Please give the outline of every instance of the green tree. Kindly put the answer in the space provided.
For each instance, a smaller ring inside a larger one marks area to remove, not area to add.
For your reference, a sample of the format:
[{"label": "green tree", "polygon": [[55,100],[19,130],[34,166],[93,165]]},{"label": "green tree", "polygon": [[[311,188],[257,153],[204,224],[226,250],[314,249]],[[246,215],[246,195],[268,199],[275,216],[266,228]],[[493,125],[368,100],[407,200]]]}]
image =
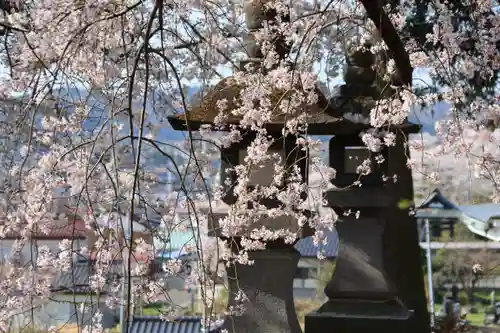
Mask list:
[{"label": "green tree", "polygon": [[318,274],[317,280],[317,290],[318,294],[322,294],[324,291],[324,289],[330,280],[335,270],[335,261],[331,260],[327,261],[324,261],[322,264]]},{"label": "green tree", "polygon": [[[473,270],[473,265],[481,265],[483,272],[488,272],[500,263],[500,256],[496,253],[487,249],[445,249],[447,248],[436,251],[432,261],[433,279],[436,287],[443,286],[446,284],[460,284],[467,295],[468,303],[474,304],[473,294],[476,287],[477,283],[483,276]],[[465,242],[472,241],[477,241],[476,236],[461,223],[455,224],[455,236],[453,241]],[[450,241],[449,235],[443,235],[438,241],[445,242]]]}]

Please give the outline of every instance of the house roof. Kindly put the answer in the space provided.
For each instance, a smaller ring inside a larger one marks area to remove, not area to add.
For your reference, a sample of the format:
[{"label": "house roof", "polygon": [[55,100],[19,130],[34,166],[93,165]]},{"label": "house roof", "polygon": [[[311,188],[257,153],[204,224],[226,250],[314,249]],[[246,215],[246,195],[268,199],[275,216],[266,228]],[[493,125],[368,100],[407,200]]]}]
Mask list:
[{"label": "house roof", "polygon": [[93,273],[90,265],[86,264],[75,264],[72,270],[65,272],[59,272],[56,276],[52,284],[52,290],[57,292],[78,293],[76,294],[84,293],[88,293],[91,291],[89,285],[90,277]]},{"label": "house roof", "polygon": [[[202,319],[198,317],[179,317],[172,321],[167,321],[157,317],[134,317],[131,325],[130,326],[129,333],[199,333],[204,332],[202,329]],[[216,327],[207,331],[209,333],[215,333],[221,331]]]},{"label": "house roof", "polygon": [[453,203],[446,198],[439,190],[440,189],[434,189],[428,197],[420,204],[419,209],[431,208],[448,209],[458,209],[458,206]]},{"label": "house roof", "polygon": [[[438,189],[435,189],[420,205],[418,209],[428,209],[426,208],[441,210],[456,210],[467,215],[468,216],[481,221],[487,221],[493,217],[500,216],[500,204],[490,203],[481,204],[465,205],[457,205],[448,200]],[[417,217],[419,215],[417,211]]]},{"label": "house roof", "polygon": [[14,230],[9,230],[2,239],[16,239],[20,238],[26,232],[29,238],[33,239],[44,240],[51,240],[74,239],[83,239],[87,238],[87,231],[86,226],[84,221],[79,219],[71,221],[67,221],[59,224],[55,224],[46,228],[49,230],[41,230],[38,227],[31,231],[26,230],[26,225],[22,225],[18,227]]},{"label": "house roof", "polygon": [[487,204],[465,205],[459,205],[459,209],[466,214],[471,217],[483,221],[488,221],[490,218],[500,216],[500,204],[486,203]]},{"label": "house roof", "polygon": [[325,257],[331,259],[336,257],[338,248],[338,235],[336,231],[326,231],[325,234],[327,237],[327,245],[322,245],[316,246],[313,241],[313,237],[307,237],[300,240],[295,244],[295,249],[301,253],[301,257],[317,257],[318,251],[322,251]]},{"label": "house roof", "polygon": [[416,217],[420,219],[428,219],[439,220],[454,219],[460,221],[473,233],[482,237],[495,241],[500,241],[500,223],[497,222],[500,220],[500,205],[491,203],[471,205],[457,205],[451,202],[447,199],[436,188],[429,196],[419,207],[416,212]]},{"label": "house roof", "polygon": [[[57,273],[52,283],[52,291],[56,292],[82,294],[88,294],[94,292],[96,292],[90,288],[90,279],[95,274],[92,265],[92,261],[88,262],[80,262],[74,264],[72,270],[64,271]],[[104,289],[101,293],[105,293],[109,291],[111,287],[111,282],[122,275],[123,264],[122,261],[115,261],[107,268],[106,277],[107,280]]]}]

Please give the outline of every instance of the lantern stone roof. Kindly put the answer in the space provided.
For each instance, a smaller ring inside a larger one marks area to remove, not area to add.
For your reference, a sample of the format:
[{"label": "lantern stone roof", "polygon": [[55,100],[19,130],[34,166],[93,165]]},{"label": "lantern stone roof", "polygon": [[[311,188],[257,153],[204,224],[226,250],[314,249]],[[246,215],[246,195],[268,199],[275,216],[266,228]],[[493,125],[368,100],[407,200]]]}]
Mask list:
[{"label": "lantern stone roof", "polygon": [[[308,125],[308,135],[325,135],[358,133],[371,127],[369,123],[353,121],[342,116],[349,113],[361,114],[366,113],[366,109],[375,103],[374,99],[370,97],[355,96],[345,99],[342,93],[342,99],[334,98],[327,100],[324,94],[317,87],[315,92],[318,96],[318,103],[311,105],[305,105],[299,111],[292,114],[282,112],[277,105],[290,98],[293,93],[302,93],[299,85],[297,88],[286,91],[277,90],[271,93],[270,99],[275,111],[270,122],[265,125],[266,129],[271,132],[281,133],[286,120],[290,120],[306,113],[306,121]],[[230,125],[238,125],[243,117],[232,112],[241,106],[240,93],[244,86],[235,82],[231,77],[222,80],[207,92],[199,103],[195,104],[188,113],[180,113],[167,117],[174,130],[185,131],[189,129],[195,131],[204,125],[214,125],[214,121],[220,112],[216,102],[226,99],[227,107],[223,114],[224,118],[223,125],[216,128],[223,131],[230,129]],[[405,132],[418,132],[419,126],[408,123],[402,126]]]},{"label": "lantern stone roof", "polygon": [[[300,83],[287,91],[281,90],[270,91],[271,106],[274,110],[270,120],[265,126],[268,132],[281,134],[286,122],[300,116],[301,123],[305,121],[308,125],[306,134],[315,135],[356,134],[372,127],[368,122],[353,118],[346,118],[347,114],[360,115],[366,119],[367,114],[376,104],[376,100],[380,98],[377,75],[375,68],[378,57],[366,48],[352,50],[346,54],[347,67],[344,76],[345,85],[341,86],[333,98],[328,100],[322,92],[316,86],[315,91],[318,97],[317,104],[304,104],[297,110],[284,111],[280,106],[285,104],[295,94],[302,94],[306,93]],[[231,125],[239,125],[243,117],[236,112],[241,105],[241,98],[240,94],[245,87],[230,77],[222,80],[207,92],[188,112],[167,117],[174,130],[199,130],[202,125],[214,125],[214,121],[219,114],[218,101],[226,100],[226,108],[223,115],[224,126],[219,125],[213,130],[228,130]],[[268,0],[247,0],[244,6],[246,23],[249,33],[244,39],[245,48],[250,58],[241,63],[242,70],[266,70],[262,65],[263,56],[255,35],[259,28],[263,27],[263,21],[273,22],[277,20],[279,15],[283,22],[289,22],[289,16],[285,13],[279,13],[271,7],[267,7]],[[278,38],[275,42],[277,55],[284,62],[290,50],[290,45],[282,38]],[[405,123],[399,129],[407,133],[418,132],[420,127],[416,125]],[[249,63],[255,63],[256,67],[245,67]],[[259,101],[255,100],[255,106],[259,106]],[[388,89],[383,89],[386,95]]]},{"label": "lantern stone roof", "polygon": [[[213,120],[218,113],[217,101],[227,99],[227,112],[225,112],[228,122],[233,122],[241,120],[241,116],[232,114],[231,111],[237,109],[241,104],[240,92],[244,89],[244,85],[239,84],[230,77],[222,80],[212,89],[206,95],[199,104],[194,107],[191,111],[191,120],[203,120],[208,119]],[[293,88],[286,91],[276,89],[270,93],[269,97],[274,108],[273,121],[277,122],[284,123],[285,119],[290,119],[294,115],[286,114],[279,109],[280,103],[291,98],[293,94],[302,94],[303,90],[298,83],[297,88]],[[312,122],[336,121],[338,119],[330,119],[326,116],[325,111],[328,106],[328,102],[321,91],[317,87],[315,92],[318,96],[319,100],[317,104],[311,105],[304,104],[301,109],[297,114],[307,113]]]},{"label": "lantern stone roof", "polygon": [[[239,84],[230,77],[222,80],[207,92],[201,101],[192,108],[188,114],[189,122],[189,126],[191,130],[196,130],[203,125],[210,125],[214,124],[214,120],[220,113],[217,102],[225,99],[227,103],[226,111],[223,111],[225,125],[238,125],[243,117],[232,112],[240,107],[241,103],[241,99],[240,94],[244,86]],[[274,112],[271,120],[266,127],[268,130],[281,132],[285,124],[286,120],[290,120],[305,113],[309,124],[308,131],[311,134],[333,134],[329,127],[332,124],[338,123],[341,119],[330,116],[326,111],[328,107],[328,102],[323,93],[317,87],[315,92],[318,96],[318,103],[312,105],[304,104],[302,108],[294,113],[287,113],[282,111],[279,107],[280,104],[291,98],[292,94],[303,94],[300,84],[297,88],[288,90],[278,90],[272,91],[269,97],[274,108]],[[179,114],[167,118],[175,130],[187,130],[186,121],[186,114]]]}]

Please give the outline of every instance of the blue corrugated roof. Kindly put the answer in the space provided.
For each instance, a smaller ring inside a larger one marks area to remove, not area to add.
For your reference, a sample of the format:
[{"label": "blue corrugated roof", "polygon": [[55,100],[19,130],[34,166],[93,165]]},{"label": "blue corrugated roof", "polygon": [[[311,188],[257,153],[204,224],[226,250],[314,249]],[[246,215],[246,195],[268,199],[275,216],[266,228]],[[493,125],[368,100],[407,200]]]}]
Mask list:
[{"label": "blue corrugated roof", "polygon": [[[204,332],[202,329],[201,318],[197,317],[182,317],[178,318],[173,321],[167,321],[157,317],[134,317],[134,318],[130,327],[129,333],[200,333]],[[208,331],[208,333],[214,333],[219,332],[219,328],[215,328]]]},{"label": "blue corrugated roof", "polygon": [[327,245],[322,245],[316,246],[313,242],[313,237],[307,237],[298,241],[294,248],[299,251],[302,257],[317,257],[318,251],[322,251],[326,258],[335,258],[337,254],[338,246],[338,236],[337,232],[333,231],[326,231],[325,234],[327,237]]}]

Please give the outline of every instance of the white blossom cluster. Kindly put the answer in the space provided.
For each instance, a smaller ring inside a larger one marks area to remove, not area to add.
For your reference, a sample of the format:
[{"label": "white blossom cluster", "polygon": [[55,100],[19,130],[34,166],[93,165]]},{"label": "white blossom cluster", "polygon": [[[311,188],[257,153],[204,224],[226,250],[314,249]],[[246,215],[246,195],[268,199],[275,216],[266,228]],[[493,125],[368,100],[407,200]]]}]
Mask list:
[{"label": "white blossom cluster", "polygon": [[[122,288],[128,288],[127,307],[169,298],[166,280],[183,275],[183,262],[176,260],[161,262],[159,272],[151,272],[157,256],[172,244],[175,231],[193,233],[182,249],[195,254],[196,261],[186,282],[200,289],[207,326],[225,314],[243,313],[245,306],[229,308],[227,312],[215,314],[213,297],[219,262],[252,264],[250,251],[263,249],[268,242],[282,239],[291,246],[310,227],[316,244],[327,243],[326,230],[332,230],[339,216],[324,206],[323,193],[332,187],[330,181],[337,171],[317,158],[309,158],[309,183],[297,165],[286,166],[284,157],[271,149],[275,140],[266,126],[280,118],[283,127],[280,136],[299,135],[295,149],[309,153],[308,158],[318,152],[321,142],[308,134],[309,108],[319,102],[317,86],[327,95],[337,83],[346,50],[353,50],[367,41],[376,41],[369,50],[377,56],[388,50],[366,18],[362,4],[351,1],[215,0],[152,1],[144,0],[30,0],[8,2],[15,6],[1,18],[1,99],[15,100],[17,107],[0,105],[1,220],[0,237],[12,240],[12,253],[35,252],[20,265],[10,261],[0,268],[0,330],[7,332],[13,316],[20,316],[50,299],[56,292],[53,285],[61,274],[75,271],[76,257],[88,258],[94,264],[86,285],[111,308],[122,306]],[[402,125],[422,100],[431,106],[443,101],[451,105],[445,119],[435,124],[439,143],[428,152],[422,140],[409,143],[415,156],[408,156],[407,166],[432,183],[443,181],[438,168],[428,168],[415,151],[433,159],[454,156],[468,164],[477,180],[488,184],[493,201],[500,201],[500,177],[498,125],[500,109],[496,98],[477,97],[471,101],[472,86],[462,78],[491,78],[500,67],[495,37],[499,35],[499,19],[483,19],[492,8],[491,1],[473,1],[477,27],[453,29],[453,14],[443,1],[430,1],[435,25],[425,40],[442,48],[434,53],[424,53],[413,39],[404,44],[414,68],[426,68],[432,78],[444,81],[439,92],[421,96],[409,85],[392,86],[386,82],[398,72],[398,63],[392,58],[377,71],[393,92],[380,98],[366,115],[346,114],[344,119],[371,125],[374,129],[360,134],[373,159],[361,160],[356,172],[362,177],[371,174],[375,163],[385,163],[381,148],[395,146],[397,132],[386,130]],[[288,14],[289,20],[276,19],[251,32],[262,54],[261,71],[242,70],[238,62],[248,58],[243,6],[249,3]],[[194,111],[206,98],[214,85],[224,79],[241,88],[235,100],[222,98],[215,102],[214,126],[172,134],[167,117],[176,113],[189,130],[199,117]],[[220,149],[239,143],[248,131],[256,133],[240,164],[220,172]],[[391,20],[400,34],[414,1],[403,1],[389,12]],[[268,185],[249,186],[254,171],[272,160],[272,180]],[[237,200],[231,206],[220,203],[225,193],[220,183],[227,170],[236,173],[236,181],[229,184]],[[66,228],[69,222],[75,231],[54,248],[42,243],[42,237]],[[233,252],[228,242],[207,236],[213,219],[224,239],[240,236],[240,252]],[[478,35],[480,55],[466,55],[460,48],[471,32]],[[102,332],[102,313],[82,307],[94,321],[82,331]],[[290,52],[282,57],[276,48],[277,36],[289,43]],[[266,198],[275,198],[281,205],[271,209],[260,203]],[[164,309],[164,318],[176,317],[180,308]],[[227,132],[216,131],[227,124],[228,119],[239,119]],[[78,244],[76,232],[86,233],[87,245]],[[398,182],[398,175],[383,175],[385,181]],[[236,296],[241,303],[248,297],[242,293]],[[360,218],[360,211],[344,213]],[[190,217],[180,222],[181,213]],[[308,217],[304,210],[316,212]]]}]

